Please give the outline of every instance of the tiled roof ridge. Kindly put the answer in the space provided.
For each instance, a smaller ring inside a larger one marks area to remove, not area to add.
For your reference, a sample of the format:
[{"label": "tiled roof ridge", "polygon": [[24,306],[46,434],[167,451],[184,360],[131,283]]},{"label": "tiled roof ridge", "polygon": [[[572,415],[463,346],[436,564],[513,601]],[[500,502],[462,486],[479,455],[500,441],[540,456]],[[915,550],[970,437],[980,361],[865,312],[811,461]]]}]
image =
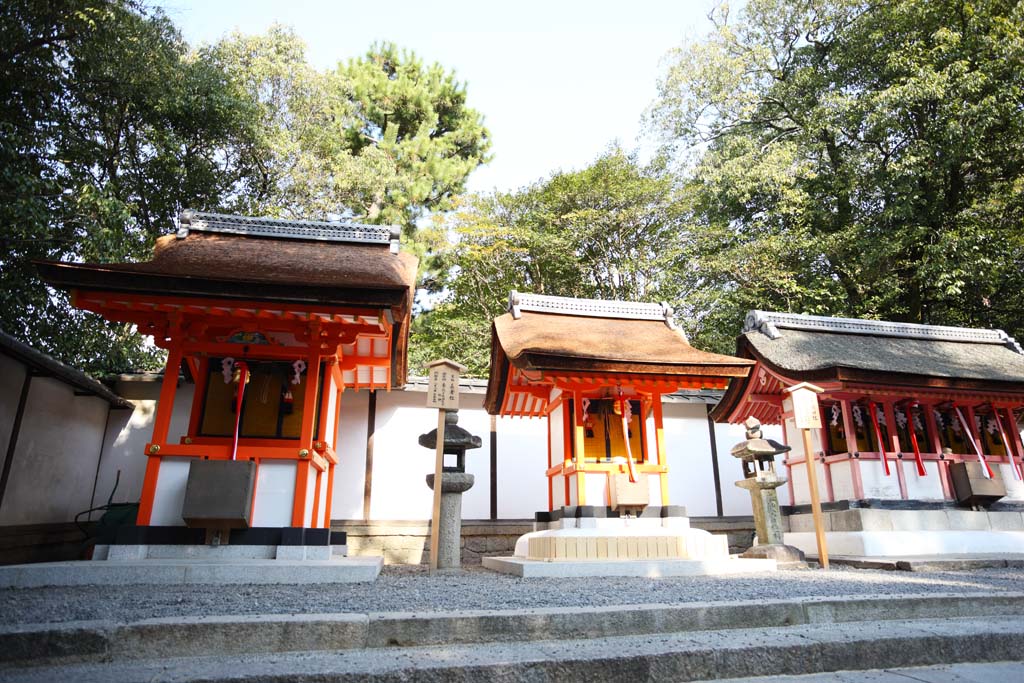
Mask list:
[{"label": "tiled roof ridge", "polygon": [[203,212],[187,209],[179,215],[177,237],[184,240],[191,231],[212,232],[285,239],[295,239],[319,241],[379,244],[390,247],[393,254],[398,252],[401,234],[400,226],[373,225],[354,222],[350,220],[328,221],[296,220]]},{"label": "tiled roof ridge", "polygon": [[782,336],[780,329],[789,329],[869,336],[878,336],[937,341],[950,341],[964,343],[980,343],[1004,346],[1024,356],[1024,349],[1002,329],[980,329],[846,318],[754,310],[750,310],[746,316],[742,332],[758,331],[773,340]]},{"label": "tiled roof ridge", "polygon": [[518,319],[523,311],[530,311],[544,313],[588,317],[604,317],[608,318],[664,321],[670,329],[677,329],[673,319],[673,309],[666,302],[651,303],[616,300],[586,299],[524,293],[511,290],[507,310],[512,314],[514,319]]}]

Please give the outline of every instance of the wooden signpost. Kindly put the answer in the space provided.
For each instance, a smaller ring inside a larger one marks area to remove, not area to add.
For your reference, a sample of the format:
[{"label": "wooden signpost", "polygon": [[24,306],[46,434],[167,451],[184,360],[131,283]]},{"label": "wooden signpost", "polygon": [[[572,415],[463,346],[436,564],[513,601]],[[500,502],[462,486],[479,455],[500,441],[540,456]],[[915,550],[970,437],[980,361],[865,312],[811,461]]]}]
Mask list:
[{"label": "wooden signpost", "polygon": [[439,535],[445,431],[445,418],[448,411],[458,410],[459,402],[459,380],[466,367],[448,359],[441,359],[428,364],[427,408],[438,408],[437,436],[435,458],[430,552],[429,557],[429,572],[436,572],[438,565]]},{"label": "wooden signpost", "polygon": [[807,382],[803,382],[785,389],[791,396],[795,426],[801,430],[807,470],[807,474],[819,561],[822,568],[828,570],[829,562],[817,482],[817,475],[814,463],[811,429],[820,429],[822,425],[817,395],[824,390]]}]

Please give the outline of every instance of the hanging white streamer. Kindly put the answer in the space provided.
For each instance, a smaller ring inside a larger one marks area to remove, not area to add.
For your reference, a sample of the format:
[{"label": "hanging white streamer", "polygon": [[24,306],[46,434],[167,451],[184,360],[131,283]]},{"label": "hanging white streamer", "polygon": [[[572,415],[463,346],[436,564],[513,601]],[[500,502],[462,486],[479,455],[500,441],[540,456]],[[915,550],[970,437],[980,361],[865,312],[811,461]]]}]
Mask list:
[{"label": "hanging white streamer", "polygon": [[978,458],[979,461],[982,466],[982,472],[987,479],[991,479],[992,476],[986,463],[976,442],[965,418],[958,405],[953,407],[963,427],[963,432],[967,437]]}]

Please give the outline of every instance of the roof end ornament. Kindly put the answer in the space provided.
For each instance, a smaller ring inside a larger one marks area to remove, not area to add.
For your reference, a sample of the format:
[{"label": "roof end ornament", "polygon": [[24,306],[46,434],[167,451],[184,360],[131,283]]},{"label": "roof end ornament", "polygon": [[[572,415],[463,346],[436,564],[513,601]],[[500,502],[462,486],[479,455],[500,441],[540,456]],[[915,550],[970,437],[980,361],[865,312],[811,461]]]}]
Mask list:
[{"label": "roof end ornament", "polygon": [[745,317],[742,333],[757,331],[763,334],[773,340],[780,338],[782,335],[769,316],[765,311],[757,310],[750,310]]},{"label": "roof end ornament", "polygon": [[1024,355],[1024,350],[1014,337],[1010,336],[1003,330],[996,330],[1003,338],[1006,346],[1010,349],[1020,354]]},{"label": "roof end ornament", "polygon": [[511,290],[509,297],[508,310],[517,321],[521,316],[521,311],[519,307],[521,295],[515,290]]}]

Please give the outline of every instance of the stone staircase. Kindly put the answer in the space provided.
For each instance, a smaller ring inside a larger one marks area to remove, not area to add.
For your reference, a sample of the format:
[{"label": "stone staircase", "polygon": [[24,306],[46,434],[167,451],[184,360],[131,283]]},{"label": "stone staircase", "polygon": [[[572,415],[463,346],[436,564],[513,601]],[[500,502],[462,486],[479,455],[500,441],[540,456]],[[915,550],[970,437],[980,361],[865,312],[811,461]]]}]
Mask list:
[{"label": "stone staircase", "polygon": [[485,680],[582,681],[662,680],[689,681],[976,662],[1022,661],[1024,653],[1024,594],[897,596],[686,604],[433,613],[327,614],[165,618],[128,623],[84,622],[0,627],[0,680],[22,683],[59,680],[119,682],[130,681],[474,681]]}]

